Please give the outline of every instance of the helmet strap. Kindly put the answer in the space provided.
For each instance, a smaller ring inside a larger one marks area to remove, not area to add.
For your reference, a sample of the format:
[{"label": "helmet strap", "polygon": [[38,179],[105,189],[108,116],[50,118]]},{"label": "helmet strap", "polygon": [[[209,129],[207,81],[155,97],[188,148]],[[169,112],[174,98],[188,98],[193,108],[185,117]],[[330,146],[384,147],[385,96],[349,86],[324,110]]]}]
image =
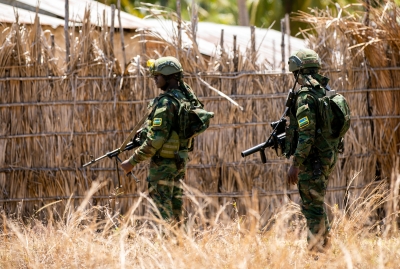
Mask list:
[{"label": "helmet strap", "polygon": [[326,87],[330,79],[317,73],[313,73],[315,74],[311,74],[312,78],[313,78],[318,81],[321,85],[321,86]]},{"label": "helmet strap", "polygon": [[[316,82],[314,81],[315,82],[310,81],[315,78],[313,76],[308,74],[304,74],[303,77],[314,89]],[[318,79],[317,82],[319,83]]]},{"label": "helmet strap", "polygon": [[177,87],[179,86],[179,82],[176,77],[175,74],[170,74],[172,75],[163,75],[165,79],[166,83],[162,90],[166,91],[167,90],[171,88]]}]

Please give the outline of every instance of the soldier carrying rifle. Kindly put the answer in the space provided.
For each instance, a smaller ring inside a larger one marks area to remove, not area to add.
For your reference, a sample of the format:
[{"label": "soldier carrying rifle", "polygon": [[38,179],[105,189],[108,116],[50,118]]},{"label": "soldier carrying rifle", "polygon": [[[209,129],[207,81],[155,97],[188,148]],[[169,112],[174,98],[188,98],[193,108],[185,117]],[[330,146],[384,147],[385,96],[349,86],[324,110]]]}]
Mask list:
[{"label": "soldier carrying rifle", "polygon": [[182,200],[183,192],[180,180],[184,180],[188,158],[188,152],[193,151],[193,141],[195,137],[209,127],[209,121],[214,114],[203,109],[203,105],[198,99],[190,87],[183,80],[183,70],[181,64],[176,58],[169,56],[153,60],[149,60],[147,64],[151,75],[154,79],[156,86],[163,91],[151,104],[153,108],[148,117],[146,125],[140,133],[139,142],[141,146],[136,149],[131,157],[121,163],[122,169],[128,174],[136,164],[150,159],[149,175],[147,179],[149,196],[153,199],[163,219],[171,221],[180,221],[182,214]]},{"label": "soldier carrying rifle", "polygon": [[[278,156],[292,157],[292,164],[287,174],[287,183],[292,184],[297,184],[302,202],[301,209],[307,221],[308,231],[307,239],[310,250],[323,251],[328,246],[330,226],[324,206],[324,200],[328,183],[328,179],[336,163],[338,153],[343,151],[343,138],[350,126],[350,110],[344,97],[328,87],[329,79],[319,74],[321,66],[321,61],[317,53],[310,49],[303,49],[293,53],[289,58],[289,71],[294,74],[296,81],[289,93],[286,102],[286,109],[280,120],[272,123],[273,131],[267,141],[242,152],[242,158],[256,152],[260,152],[262,162],[266,164],[266,156],[264,151],[268,146],[276,150]],[[296,91],[296,83],[302,86]],[[289,120],[289,125],[287,121],[286,116]]]},{"label": "soldier carrying rifle", "polygon": [[343,96],[337,94],[329,88],[328,83],[329,79],[319,74],[321,66],[321,60],[315,51],[308,49],[303,49],[292,54],[289,59],[289,69],[295,76],[301,87],[296,93],[294,101],[287,114],[290,120],[289,126],[286,130],[286,157],[293,155],[293,161],[287,174],[287,180],[289,184],[297,184],[302,202],[301,209],[307,221],[308,231],[307,240],[309,244],[309,248],[318,251],[323,251],[329,244],[329,236],[330,226],[324,206],[324,200],[328,183],[328,179],[336,163],[338,154],[343,148],[343,137],[350,125],[350,112],[346,101]]}]

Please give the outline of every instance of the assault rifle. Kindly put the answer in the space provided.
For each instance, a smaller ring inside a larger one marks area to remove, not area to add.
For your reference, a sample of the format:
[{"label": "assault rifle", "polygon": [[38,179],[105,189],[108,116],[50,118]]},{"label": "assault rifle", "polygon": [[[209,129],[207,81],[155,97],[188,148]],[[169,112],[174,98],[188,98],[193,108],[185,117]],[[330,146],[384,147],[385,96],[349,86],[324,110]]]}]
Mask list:
[{"label": "assault rifle", "polygon": [[241,157],[245,157],[252,154],[256,152],[260,152],[260,156],[262,161],[262,163],[266,163],[267,159],[265,153],[265,149],[268,148],[273,148],[276,152],[278,156],[281,156],[284,150],[285,146],[285,135],[286,119],[282,118],[279,120],[271,123],[271,127],[273,128],[273,131],[267,140],[267,141],[260,144],[251,148],[241,152]]},{"label": "assault rifle", "polygon": [[[122,164],[122,160],[117,156],[122,152],[133,149],[141,145],[140,140],[140,135],[143,129],[143,125],[147,119],[150,113],[157,103],[158,102],[153,102],[153,104],[149,107],[144,115],[141,120],[137,123],[133,129],[130,134],[119,148],[107,153],[104,155],[96,159],[93,159],[89,162],[83,165],[83,167],[89,166],[106,157],[109,157],[110,159],[115,158],[116,167],[118,178],[119,184],[119,188],[121,188],[119,173],[118,166],[118,161]],[[139,181],[133,173],[129,172],[126,176],[132,175],[136,182],[139,183]]]},{"label": "assault rifle", "polygon": [[[82,166],[82,167],[86,167],[91,165],[107,157],[111,159],[115,157],[116,163],[116,169],[118,174],[119,188],[121,188],[120,180],[119,176],[118,163],[119,161],[121,164],[122,160],[117,156],[121,153],[128,150],[131,150],[140,146],[139,137],[141,130],[139,130],[132,141],[128,142],[125,147],[121,148],[121,147],[112,151],[108,152],[102,156],[95,159],[94,158],[90,161]],[[126,175],[128,176],[132,175],[137,184],[139,181],[135,175],[130,172]]]},{"label": "assault rifle", "polygon": [[260,152],[260,156],[262,161],[262,163],[266,163],[267,159],[265,153],[265,148],[273,148],[280,157],[285,149],[285,138],[286,134],[285,131],[286,125],[286,121],[285,116],[287,116],[288,112],[292,105],[294,100],[295,95],[294,91],[297,83],[300,72],[297,72],[295,79],[295,82],[292,88],[289,92],[287,97],[285,106],[286,106],[285,110],[283,114],[279,120],[271,123],[271,126],[273,129],[272,133],[266,141],[258,145],[246,150],[241,152],[241,156],[245,157],[252,154],[256,152]]}]

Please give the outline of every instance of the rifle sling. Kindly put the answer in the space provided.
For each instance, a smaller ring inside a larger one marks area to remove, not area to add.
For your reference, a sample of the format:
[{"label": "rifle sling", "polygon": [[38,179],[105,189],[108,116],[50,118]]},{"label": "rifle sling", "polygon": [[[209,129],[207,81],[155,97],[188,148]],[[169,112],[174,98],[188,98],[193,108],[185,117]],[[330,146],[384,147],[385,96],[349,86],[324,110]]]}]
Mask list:
[{"label": "rifle sling", "polygon": [[122,153],[126,146],[143,124],[147,119],[149,115],[153,109],[157,102],[154,102],[153,104],[147,111],[143,117],[135,126],[128,137],[125,140],[122,144],[119,149],[120,153],[121,151]]}]

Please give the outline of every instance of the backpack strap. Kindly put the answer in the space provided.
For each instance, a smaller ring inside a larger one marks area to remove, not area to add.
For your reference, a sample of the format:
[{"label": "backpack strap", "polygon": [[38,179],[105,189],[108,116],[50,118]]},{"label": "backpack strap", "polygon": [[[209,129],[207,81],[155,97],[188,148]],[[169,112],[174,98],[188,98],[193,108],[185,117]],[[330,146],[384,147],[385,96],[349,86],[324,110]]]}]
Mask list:
[{"label": "backpack strap", "polygon": [[[336,95],[335,91],[332,91],[328,85],[323,86],[318,80],[312,77],[312,75],[304,75],[309,84],[310,84],[308,88],[310,92],[310,96],[312,96],[317,107],[318,116],[317,119],[317,124],[320,128],[324,125],[326,126],[330,134],[332,134],[332,130],[331,123],[329,119],[328,114],[331,109],[330,101],[330,97]],[[323,96],[318,98],[318,92],[317,94],[316,89],[321,89]]]},{"label": "backpack strap", "polygon": [[[178,106],[178,112],[176,116],[179,119],[181,112],[183,108],[183,106],[182,102],[178,97],[173,94],[169,92],[165,92],[167,93],[164,93],[159,96],[159,100],[161,100],[163,98],[169,98],[176,102]],[[180,121],[178,119],[178,123],[177,125],[178,129],[176,130],[179,134],[180,125]]]},{"label": "backpack strap", "polygon": [[165,92],[167,93],[164,93],[160,95],[160,100],[163,97],[171,98],[172,99],[178,103],[178,115],[176,116],[179,116],[181,112],[182,106],[182,101],[177,97],[173,94],[169,92]]},{"label": "backpack strap", "polygon": [[146,120],[147,120],[151,113],[152,113],[155,111],[157,100],[154,100],[154,101],[151,106],[148,107],[147,110],[145,114],[142,118],[135,126],[128,137],[127,137],[119,148],[120,152],[124,151],[125,148],[129,141],[135,136],[138,131],[142,126]]},{"label": "backpack strap", "polygon": [[187,103],[186,108],[187,110],[189,107],[189,101],[184,102],[184,101],[180,99],[176,96],[173,94],[169,92],[165,93],[163,93],[162,96],[163,97],[169,98],[177,102],[179,107],[178,108],[178,112],[176,116],[177,116],[178,122],[177,127],[178,129],[176,130],[180,138],[183,139],[183,135],[182,133],[183,131],[186,127],[186,122],[182,122],[181,117],[182,112],[185,108],[185,104],[183,103]]},{"label": "backpack strap", "polygon": [[[308,93],[308,94],[313,100],[316,107],[316,132],[317,134],[319,128],[322,132],[322,126],[323,128],[324,124],[331,134],[332,132],[331,127],[331,123],[328,119],[328,113],[331,108],[330,106],[329,97],[324,96],[320,97],[318,97],[318,95],[322,96],[316,92],[312,85],[307,85],[309,86],[302,87],[298,92],[298,94],[303,93]],[[326,93],[324,90],[323,94],[325,95]]]},{"label": "backpack strap", "polygon": [[204,106],[204,105],[197,97],[189,85],[182,81],[180,83],[180,88],[189,101],[192,106],[192,108],[196,107],[199,108],[203,108]]}]

